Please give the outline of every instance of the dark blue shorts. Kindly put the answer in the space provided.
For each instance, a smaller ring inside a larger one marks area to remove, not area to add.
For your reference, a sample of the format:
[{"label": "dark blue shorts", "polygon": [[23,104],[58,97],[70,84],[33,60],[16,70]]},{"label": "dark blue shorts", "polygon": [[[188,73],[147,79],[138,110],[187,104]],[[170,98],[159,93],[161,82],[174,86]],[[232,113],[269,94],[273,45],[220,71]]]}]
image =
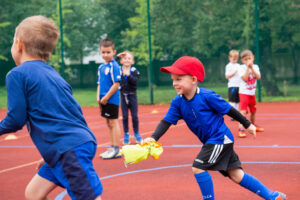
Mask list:
[{"label": "dark blue shorts", "polygon": [[39,170],[38,175],[52,182],[61,187],[66,188],[69,195],[72,199],[81,200],[93,200],[102,194],[103,188],[99,178],[93,166],[92,161],[95,155],[96,151],[96,144],[92,142],[88,142],[73,149],[64,153],[56,164],[53,168],[46,164],[43,165]]}]

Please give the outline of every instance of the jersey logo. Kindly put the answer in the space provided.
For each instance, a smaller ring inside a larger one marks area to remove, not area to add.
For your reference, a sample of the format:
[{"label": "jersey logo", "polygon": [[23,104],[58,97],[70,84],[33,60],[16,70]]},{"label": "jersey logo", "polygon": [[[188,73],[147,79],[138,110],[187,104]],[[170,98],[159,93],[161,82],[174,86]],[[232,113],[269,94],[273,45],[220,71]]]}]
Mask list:
[{"label": "jersey logo", "polygon": [[200,163],[203,164],[205,162],[199,159],[195,159],[195,161]]},{"label": "jersey logo", "polygon": [[105,75],[106,75],[110,72],[110,68],[108,67],[106,67],[105,70]]}]

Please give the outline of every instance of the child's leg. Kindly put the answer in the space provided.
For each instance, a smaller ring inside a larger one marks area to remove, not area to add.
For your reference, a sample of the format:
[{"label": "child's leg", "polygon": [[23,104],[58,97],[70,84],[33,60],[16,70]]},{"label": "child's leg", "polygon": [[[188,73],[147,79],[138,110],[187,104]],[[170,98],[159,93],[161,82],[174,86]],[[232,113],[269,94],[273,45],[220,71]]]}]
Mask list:
[{"label": "child's leg", "polygon": [[278,192],[275,192],[269,189],[264,185],[256,178],[242,171],[244,170],[241,169],[233,169],[227,171],[229,175],[229,176],[234,182],[239,184],[245,188],[249,190],[263,198],[267,200],[271,200],[276,199],[274,198],[278,196]]},{"label": "child's leg", "polygon": [[130,95],[130,108],[132,119],[132,121],[134,133],[138,133],[139,132],[139,128],[138,113],[138,109],[137,96],[135,95]]},{"label": "child's leg", "polygon": [[41,199],[48,200],[47,196],[51,191],[55,189],[57,185],[56,185],[52,182],[36,174],[32,179],[27,186],[25,190],[25,199],[30,200],[37,199]]},{"label": "child's leg", "polygon": [[253,95],[249,97],[249,105],[250,115],[250,119],[251,123],[255,125],[256,119],[256,99],[254,95]]},{"label": "child's leg", "polygon": [[110,141],[112,146],[114,145],[113,138],[113,130],[112,132],[113,128],[113,124],[112,126],[113,122],[112,124],[111,119],[106,118],[107,125],[109,130]]},{"label": "child's leg", "polygon": [[239,103],[237,102],[234,103],[234,108],[237,110],[239,110]]},{"label": "child's leg", "polygon": [[229,104],[233,107],[235,108],[234,102],[229,101]]},{"label": "child's leg", "polygon": [[110,130],[110,132],[112,140],[112,145],[116,147],[119,147],[120,145],[120,134],[121,132],[119,124],[118,119],[108,119]]},{"label": "child's leg", "polygon": [[256,113],[254,112],[255,113],[250,113],[250,119],[251,123],[255,125],[256,119]]},{"label": "child's leg", "polygon": [[193,167],[192,168],[194,175],[199,186],[204,200],[214,200],[214,191],[212,179],[209,173],[206,171]]},{"label": "child's leg", "polygon": [[124,133],[128,133],[129,129],[128,124],[128,106],[126,100],[124,99],[128,97],[126,97],[122,94],[121,97],[121,103],[122,117],[123,127]]},{"label": "child's leg", "polygon": [[[240,113],[244,116],[246,117],[247,115],[247,111],[245,110],[240,110]],[[239,128],[242,129],[244,128],[242,124],[239,124]]]}]

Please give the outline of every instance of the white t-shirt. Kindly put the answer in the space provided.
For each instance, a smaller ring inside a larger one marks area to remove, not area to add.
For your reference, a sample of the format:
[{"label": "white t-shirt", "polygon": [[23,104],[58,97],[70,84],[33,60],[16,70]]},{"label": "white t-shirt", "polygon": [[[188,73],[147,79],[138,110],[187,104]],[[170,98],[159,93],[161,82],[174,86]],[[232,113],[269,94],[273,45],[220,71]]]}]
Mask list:
[{"label": "white t-shirt", "polygon": [[[248,79],[249,80],[245,81],[241,78],[241,83],[239,89],[239,93],[242,94],[251,95],[255,95],[256,86],[257,80],[254,74],[250,68],[249,70],[249,74]],[[242,77],[244,75],[247,68],[248,67],[244,64],[242,65],[240,65],[239,72],[239,76]],[[260,74],[260,71],[258,65],[253,64],[253,68],[252,68],[256,73]]]},{"label": "white t-shirt", "polygon": [[[240,64],[238,63],[233,63],[229,62],[226,66],[225,69],[225,76],[230,75],[239,70],[240,66]],[[228,88],[231,87],[239,87],[241,81],[241,77],[240,77],[238,72],[236,73],[235,74],[235,75],[228,79]]]}]

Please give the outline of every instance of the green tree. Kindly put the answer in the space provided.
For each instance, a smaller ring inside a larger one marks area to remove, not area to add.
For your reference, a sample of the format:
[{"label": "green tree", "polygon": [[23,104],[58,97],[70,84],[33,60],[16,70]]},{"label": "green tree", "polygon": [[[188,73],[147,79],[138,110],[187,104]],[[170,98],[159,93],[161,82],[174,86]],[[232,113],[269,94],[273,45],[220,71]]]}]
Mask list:
[{"label": "green tree", "polygon": [[[148,35],[148,31],[147,6],[147,2],[143,0],[137,0],[139,6],[137,7],[135,13],[136,11],[137,15],[128,19],[130,26],[131,27],[127,29],[121,33],[122,38],[121,41],[122,41],[121,48],[123,49],[127,49],[133,52],[134,52],[136,59],[137,60],[139,65],[144,66],[148,66],[149,62],[149,48]],[[153,42],[154,38],[153,37],[154,33],[152,28],[151,33],[152,31],[152,50],[154,53],[154,58],[157,57],[159,50],[158,46],[155,46]],[[152,7],[150,4],[150,8]]]},{"label": "green tree", "polygon": [[[264,76],[262,80],[263,85],[266,89],[268,95],[279,95],[283,94],[279,90],[277,78],[273,75],[276,74],[276,69],[274,65],[272,57],[274,52],[289,52],[293,53],[294,49],[299,48],[299,28],[300,23],[299,14],[299,5],[295,4],[295,1],[287,0],[288,1],[272,0],[266,1],[259,1],[260,15],[260,28],[260,51],[264,58],[261,62],[261,69]],[[294,56],[295,69],[297,69],[296,59]],[[297,75],[297,70],[296,71],[296,77]]]},{"label": "green tree", "polygon": [[64,13],[64,30],[66,46],[65,49],[67,59],[78,61],[82,64],[83,57],[89,55],[89,53],[98,50],[101,37],[104,33],[103,29],[104,17],[104,11],[99,2],[92,0],[75,0],[77,1],[69,0],[64,0],[64,10],[69,11]]},{"label": "green tree", "polygon": [[195,55],[195,52],[192,45],[198,42],[193,37],[193,31],[198,18],[196,16],[199,11],[199,1],[195,0],[182,0],[178,1],[166,0],[153,0],[152,25],[154,32],[154,43],[162,49],[164,54],[164,58],[172,60],[179,57],[183,55]]},{"label": "green tree", "polygon": [[122,45],[122,37],[124,37],[120,34],[130,28],[130,24],[128,20],[130,18],[136,16],[136,8],[138,5],[136,1],[136,0],[125,1],[123,0],[113,0],[115,1],[107,0],[97,0],[100,2],[103,9],[104,19],[103,24],[105,32],[105,36],[113,40],[118,51],[119,52],[123,51],[125,49],[120,48]]}]

